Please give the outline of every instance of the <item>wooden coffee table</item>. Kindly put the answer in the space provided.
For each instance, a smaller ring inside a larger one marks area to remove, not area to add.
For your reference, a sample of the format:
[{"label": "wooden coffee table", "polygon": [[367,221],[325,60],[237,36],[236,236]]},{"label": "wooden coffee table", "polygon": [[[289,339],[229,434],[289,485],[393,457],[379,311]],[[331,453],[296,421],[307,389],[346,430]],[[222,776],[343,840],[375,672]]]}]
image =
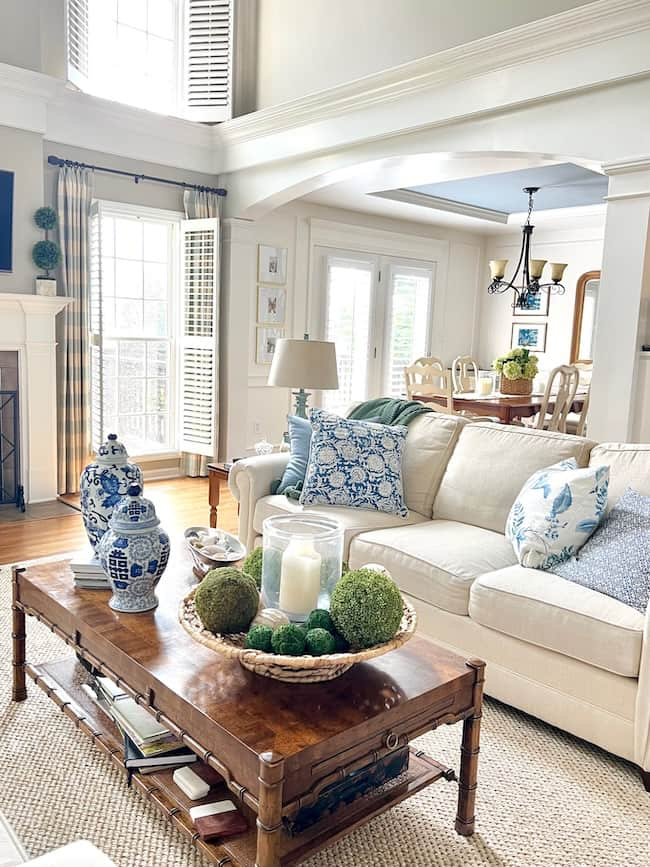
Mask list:
[{"label": "wooden coffee table", "polygon": [[410,740],[438,726],[463,721],[456,831],[465,836],[473,833],[484,667],[482,660],[465,660],[422,639],[414,638],[401,649],[355,667],[336,680],[320,684],[288,684],[260,677],[193,641],[176,619],[180,601],[194,582],[189,561],[180,558],[170,564],[158,588],[160,603],[154,613],[122,614],[108,608],[108,592],[76,590],[67,561],[13,570],[13,700],[26,700],[26,674],[121,768],[123,764],[122,743],[116,727],[79,686],[87,675],[74,656],[62,662],[34,665],[26,662],[25,616],[34,615],[91,665],[113,679],[223,777],[229,794],[249,820],[249,832],[213,844],[200,841],[188,814],[190,802],[171,780],[172,771],[146,775],[134,774],[133,781],[149,799],[217,865],[270,867],[299,862],[438,779],[456,780],[455,772],[412,747],[407,772],[334,811],[301,833],[291,835],[288,824],[301,808],[314,804],[325,787],[407,745]]}]

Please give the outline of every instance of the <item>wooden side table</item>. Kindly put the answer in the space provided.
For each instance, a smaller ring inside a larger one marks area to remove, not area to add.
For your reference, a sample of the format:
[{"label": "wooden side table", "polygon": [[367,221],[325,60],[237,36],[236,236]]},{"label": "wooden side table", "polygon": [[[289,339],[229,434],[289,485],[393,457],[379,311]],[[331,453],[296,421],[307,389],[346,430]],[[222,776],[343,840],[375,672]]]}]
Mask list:
[{"label": "wooden side table", "polygon": [[208,464],[208,474],[209,482],[208,497],[210,509],[209,520],[209,525],[212,529],[217,527],[217,520],[218,508],[220,500],[220,490],[221,480],[228,480],[229,473],[231,465],[220,462]]}]

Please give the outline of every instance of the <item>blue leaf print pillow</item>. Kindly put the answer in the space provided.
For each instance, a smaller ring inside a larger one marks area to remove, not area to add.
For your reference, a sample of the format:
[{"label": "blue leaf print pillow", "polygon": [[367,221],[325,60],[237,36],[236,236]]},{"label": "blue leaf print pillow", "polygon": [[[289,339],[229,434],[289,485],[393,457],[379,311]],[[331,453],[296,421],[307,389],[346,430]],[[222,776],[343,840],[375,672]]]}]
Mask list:
[{"label": "blue leaf print pillow", "polygon": [[569,559],[580,549],[599,525],[606,511],[609,476],[609,466],[579,468],[576,459],[572,458],[535,472],[524,485],[510,511],[506,526],[506,536],[512,543],[520,564],[529,567],[548,570]]},{"label": "blue leaf print pillow", "polygon": [[406,426],[390,426],[356,420],[344,419],[319,409],[311,409],[312,436],[310,456],[300,501],[304,505],[329,505],[346,506],[379,511],[406,517],[409,513],[404,500],[402,477],[402,455],[407,433]]}]

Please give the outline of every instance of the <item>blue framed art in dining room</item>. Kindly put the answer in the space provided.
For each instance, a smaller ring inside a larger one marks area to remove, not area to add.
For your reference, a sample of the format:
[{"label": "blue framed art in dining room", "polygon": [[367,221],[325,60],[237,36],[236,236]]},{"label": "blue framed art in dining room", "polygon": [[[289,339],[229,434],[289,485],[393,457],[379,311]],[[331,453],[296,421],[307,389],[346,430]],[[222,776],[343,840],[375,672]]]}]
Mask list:
[{"label": "blue framed art in dining room", "polygon": [[12,272],[13,232],[13,205],[14,173],[0,169],[0,272]]}]

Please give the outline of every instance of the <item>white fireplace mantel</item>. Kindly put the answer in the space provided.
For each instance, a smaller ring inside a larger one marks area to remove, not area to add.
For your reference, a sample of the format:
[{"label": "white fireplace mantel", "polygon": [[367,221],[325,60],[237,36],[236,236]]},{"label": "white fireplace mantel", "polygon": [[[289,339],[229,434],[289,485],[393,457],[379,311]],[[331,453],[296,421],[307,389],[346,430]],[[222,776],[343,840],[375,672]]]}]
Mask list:
[{"label": "white fireplace mantel", "polygon": [[73,299],[12,293],[0,293],[0,350],[18,352],[21,481],[25,490],[25,500],[32,503],[53,500],[57,495],[57,402],[55,318],[58,313],[71,303]]}]

